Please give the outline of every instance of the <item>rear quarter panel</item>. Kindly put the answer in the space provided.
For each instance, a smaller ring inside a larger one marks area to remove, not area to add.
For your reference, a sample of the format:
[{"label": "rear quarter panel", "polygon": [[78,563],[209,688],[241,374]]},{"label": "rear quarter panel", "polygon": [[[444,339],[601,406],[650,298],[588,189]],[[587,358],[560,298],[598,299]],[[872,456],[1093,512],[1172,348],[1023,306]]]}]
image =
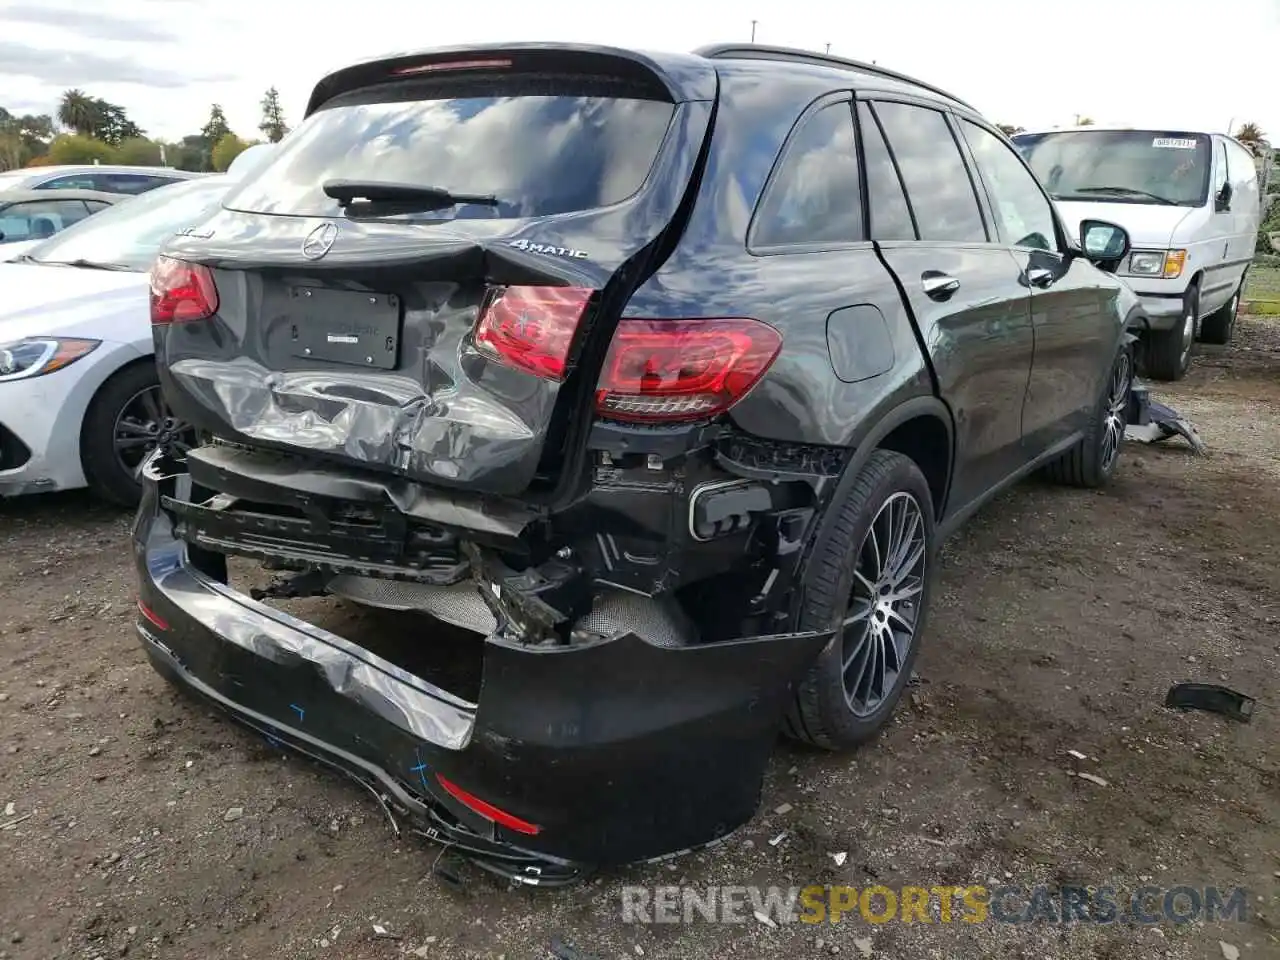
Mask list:
[{"label": "rear quarter panel", "polygon": [[[820,98],[837,91],[826,71],[789,70],[784,80],[766,63],[735,62],[720,69],[721,93],[707,165],[691,216],[679,246],[653,276],[635,292],[624,313],[641,318],[745,316],[768,322],[781,332],[785,343],[777,360],[755,389],[732,409],[729,416],[737,428],[764,439],[845,447],[855,445],[882,414],[912,397],[931,393],[931,379],[897,287],[869,242],[828,249],[761,253],[749,252],[746,239],[752,216],[782,146],[803,111]],[[827,319],[836,309],[870,303],[881,309],[893,346],[893,367],[875,376],[848,383],[836,376],[828,346]]]}]

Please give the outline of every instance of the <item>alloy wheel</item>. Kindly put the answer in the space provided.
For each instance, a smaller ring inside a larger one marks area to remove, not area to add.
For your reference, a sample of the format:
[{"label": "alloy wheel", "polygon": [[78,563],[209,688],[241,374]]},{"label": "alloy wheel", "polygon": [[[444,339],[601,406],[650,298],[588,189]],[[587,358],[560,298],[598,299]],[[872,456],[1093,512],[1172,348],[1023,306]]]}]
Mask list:
[{"label": "alloy wheel", "polygon": [[1103,432],[1100,457],[1100,466],[1104,473],[1110,471],[1118,458],[1126,427],[1126,419],[1131,371],[1130,355],[1126,352],[1121,354],[1113,370],[1109,384],[1104,414]]},{"label": "alloy wheel", "polygon": [[928,554],[924,513],[914,494],[898,491],[884,502],[870,525],[858,552],[849,607],[842,628],[842,676],[846,703],[854,716],[866,717],[878,710],[897,685],[919,622]]},{"label": "alloy wheel", "polygon": [[139,391],[124,404],[117,415],[113,431],[113,445],[118,465],[127,475],[136,476],[139,467],[149,454],[158,447],[184,453],[192,447],[193,431],[189,424],[173,416],[158,385],[152,385]]}]

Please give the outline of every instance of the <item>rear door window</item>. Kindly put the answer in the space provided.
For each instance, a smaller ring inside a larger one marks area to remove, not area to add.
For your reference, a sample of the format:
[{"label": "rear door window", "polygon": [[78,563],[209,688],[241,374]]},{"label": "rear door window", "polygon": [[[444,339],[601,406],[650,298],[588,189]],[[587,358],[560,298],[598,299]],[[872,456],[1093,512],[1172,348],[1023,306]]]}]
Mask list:
[{"label": "rear door window", "polygon": [[136,195],[167,184],[174,182],[174,178],[143,174],[137,174],[115,173],[94,175],[95,189],[105,192]]},{"label": "rear door window", "polygon": [[32,189],[46,190],[57,189],[82,189],[91,190],[96,189],[93,176],[85,174],[77,174],[58,177],[33,186]]},{"label": "rear door window", "polygon": [[794,244],[855,242],[863,239],[863,220],[859,186],[855,136],[850,102],[842,101],[825,106],[804,120],[785,146],[780,164],[766,187],[751,238],[752,245],[761,247]]},{"label": "rear door window", "polygon": [[323,192],[323,183],[336,179],[401,183],[442,188],[450,192],[496,197],[497,205],[466,204],[407,217],[418,219],[542,217],[604,207],[626,200],[638,191],[651,170],[674,113],[673,103],[640,98],[627,87],[585,95],[549,93],[556,88],[554,78],[536,83],[534,77],[507,80],[508,93],[490,84],[478,91],[462,90],[467,95],[443,96],[440,88],[414,83],[390,84],[340,97],[307,119],[283,144],[275,157],[227,198],[228,208],[260,213],[325,217],[342,215],[338,203]]},{"label": "rear door window", "polygon": [[81,200],[56,200],[52,201],[29,201],[12,204],[0,211],[0,232],[3,236],[0,242],[12,242],[47,238],[88,216],[89,212]]},{"label": "rear door window", "polygon": [[873,108],[882,123],[890,148],[900,171],[922,240],[961,242],[983,242],[987,236],[974,188],[962,155],[943,114],[937,110],[900,103],[876,102]]},{"label": "rear door window", "polygon": [[916,233],[902,183],[875,118],[865,103],[858,103],[859,126],[862,134],[872,239],[885,241],[918,239]]}]

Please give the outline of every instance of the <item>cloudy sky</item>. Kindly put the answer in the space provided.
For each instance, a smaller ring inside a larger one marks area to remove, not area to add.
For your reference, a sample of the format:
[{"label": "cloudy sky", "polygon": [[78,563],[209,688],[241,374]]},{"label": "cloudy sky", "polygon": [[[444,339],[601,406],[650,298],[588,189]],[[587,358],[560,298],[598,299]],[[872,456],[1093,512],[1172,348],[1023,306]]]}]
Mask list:
[{"label": "cloudy sky", "polygon": [[0,0],[0,105],[14,112],[53,112],[61,91],[73,86],[120,104],[150,135],[171,139],[199,130],[213,102],[222,103],[233,128],[243,136],[256,135],[262,91],[278,86],[289,122],[296,122],[314,82],[328,70],[377,54],[449,44],[509,40],[566,40],[684,51],[705,43],[749,40],[754,18],[758,42],[823,50],[913,73],[970,101],[994,121],[1032,127],[1071,124],[1078,113],[1102,122],[1222,130],[1233,121],[1254,120],[1280,144],[1280,0],[1075,0],[1066,3],[1041,0],[647,0],[641,3],[593,4],[563,0],[361,0],[355,3],[290,0]]}]

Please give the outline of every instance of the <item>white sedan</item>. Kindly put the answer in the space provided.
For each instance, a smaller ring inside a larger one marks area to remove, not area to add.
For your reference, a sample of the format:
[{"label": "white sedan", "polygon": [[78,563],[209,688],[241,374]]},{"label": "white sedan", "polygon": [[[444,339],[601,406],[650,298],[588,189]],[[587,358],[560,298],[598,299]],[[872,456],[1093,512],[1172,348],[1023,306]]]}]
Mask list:
[{"label": "white sedan", "polygon": [[184,436],[187,428],[169,415],[158,385],[149,319],[149,270],[162,244],[174,233],[197,224],[215,211],[236,177],[210,176],[158,188],[79,223],[0,264],[0,497],[87,487],[104,499],[130,507],[140,496],[135,468],[156,444]]}]

